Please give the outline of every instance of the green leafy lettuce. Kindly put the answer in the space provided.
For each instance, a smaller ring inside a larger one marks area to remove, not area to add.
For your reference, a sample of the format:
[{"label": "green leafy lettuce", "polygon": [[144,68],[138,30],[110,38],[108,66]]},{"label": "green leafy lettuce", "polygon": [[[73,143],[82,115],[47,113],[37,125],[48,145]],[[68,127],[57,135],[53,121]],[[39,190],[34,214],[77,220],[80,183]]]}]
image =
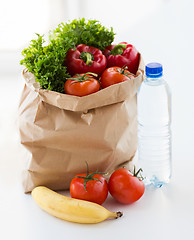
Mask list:
[{"label": "green leafy lettuce", "polygon": [[110,45],[114,40],[114,33],[112,27],[110,30],[101,25],[98,21],[94,20],[90,20],[86,21],[83,17],[82,19],[72,21],[67,23],[60,23],[56,29],[49,33],[49,43],[45,46],[44,36],[37,34],[37,39],[31,41],[29,47],[23,50],[22,54],[24,58],[21,60],[20,64],[25,66],[28,70],[28,71],[33,73],[35,77],[37,82],[39,82],[42,89],[46,89],[59,92],[64,92],[64,83],[68,77],[70,77],[64,64],[65,59],[67,51],[71,48],[75,48],[75,46],[82,43],[91,46],[95,47],[101,50]]}]

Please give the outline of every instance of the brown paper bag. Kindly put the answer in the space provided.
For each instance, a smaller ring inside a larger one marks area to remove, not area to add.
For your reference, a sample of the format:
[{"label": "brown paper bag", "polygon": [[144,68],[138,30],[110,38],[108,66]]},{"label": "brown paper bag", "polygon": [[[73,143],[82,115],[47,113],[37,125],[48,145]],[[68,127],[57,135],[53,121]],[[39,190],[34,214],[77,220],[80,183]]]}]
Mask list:
[{"label": "brown paper bag", "polygon": [[137,146],[137,108],[136,97],[137,91],[143,79],[143,73],[144,65],[141,59],[136,78],[111,86],[96,93],[82,97],[78,97],[41,89],[35,80],[33,74],[26,71],[22,72],[26,82],[23,90],[19,108],[19,126],[21,142],[28,151],[28,155],[25,160],[25,169],[23,173],[23,186],[26,193],[31,191],[36,186],[43,185],[55,190],[61,190],[68,189],[71,180],[75,175],[86,171],[86,160],[91,171],[97,170],[110,173],[121,165],[127,163],[132,160],[135,154]]}]

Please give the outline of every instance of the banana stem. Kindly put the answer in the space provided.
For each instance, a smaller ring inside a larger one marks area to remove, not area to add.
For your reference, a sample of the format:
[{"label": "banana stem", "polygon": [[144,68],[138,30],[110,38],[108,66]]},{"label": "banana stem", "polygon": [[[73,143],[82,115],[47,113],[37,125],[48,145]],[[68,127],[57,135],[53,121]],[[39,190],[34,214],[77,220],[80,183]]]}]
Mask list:
[{"label": "banana stem", "polygon": [[110,212],[109,218],[117,219],[118,218],[123,216],[123,213],[119,211],[117,212]]}]

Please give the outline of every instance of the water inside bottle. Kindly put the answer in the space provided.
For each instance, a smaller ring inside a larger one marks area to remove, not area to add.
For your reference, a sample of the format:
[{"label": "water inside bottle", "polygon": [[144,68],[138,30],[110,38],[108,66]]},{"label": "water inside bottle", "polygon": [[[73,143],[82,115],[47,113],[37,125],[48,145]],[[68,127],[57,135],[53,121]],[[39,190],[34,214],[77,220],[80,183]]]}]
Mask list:
[{"label": "water inside bottle", "polygon": [[147,185],[151,184],[157,187],[161,187],[163,184],[168,183],[171,176],[171,131],[170,127],[171,123],[171,97],[169,88],[166,82],[161,78],[157,78],[152,79],[147,78],[142,84],[139,90],[138,95],[138,151],[139,165],[143,170],[143,174],[145,177],[144,183]]}]

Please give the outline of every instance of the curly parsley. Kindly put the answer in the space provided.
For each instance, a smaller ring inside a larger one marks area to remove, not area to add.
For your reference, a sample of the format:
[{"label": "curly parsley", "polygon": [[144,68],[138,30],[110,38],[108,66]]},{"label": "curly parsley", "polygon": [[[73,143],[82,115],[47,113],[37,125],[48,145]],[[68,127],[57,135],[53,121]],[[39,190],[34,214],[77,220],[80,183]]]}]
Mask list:
[{"label": "curly parsley", "polygon": [[63,93],[64,91],[64,83],[66,78],[70,77],[69,73],[64,65],[66,54],[69,49],[74,47],[79,44],[84,44],[98,48],[102,50],[113,42],[115,33],[114,33],[112,27],[110,30],[101,25],[98,21],[94,20],[90,20],[86,21],[83,17],[82,19],[76,20],[76,19],[68,23],[63,23],[59,24],[57,28],[48,35],[50,40],[48,46],[43,46],[45,42],[43,36],[37,34],[37,39],[31,41],[29,47],[23,50],[21,54],[25,57],[21,60],[20,64],[25,66],[29,71],[33,73],[35,77],[37,82],[39,82],[42,88]]}]

